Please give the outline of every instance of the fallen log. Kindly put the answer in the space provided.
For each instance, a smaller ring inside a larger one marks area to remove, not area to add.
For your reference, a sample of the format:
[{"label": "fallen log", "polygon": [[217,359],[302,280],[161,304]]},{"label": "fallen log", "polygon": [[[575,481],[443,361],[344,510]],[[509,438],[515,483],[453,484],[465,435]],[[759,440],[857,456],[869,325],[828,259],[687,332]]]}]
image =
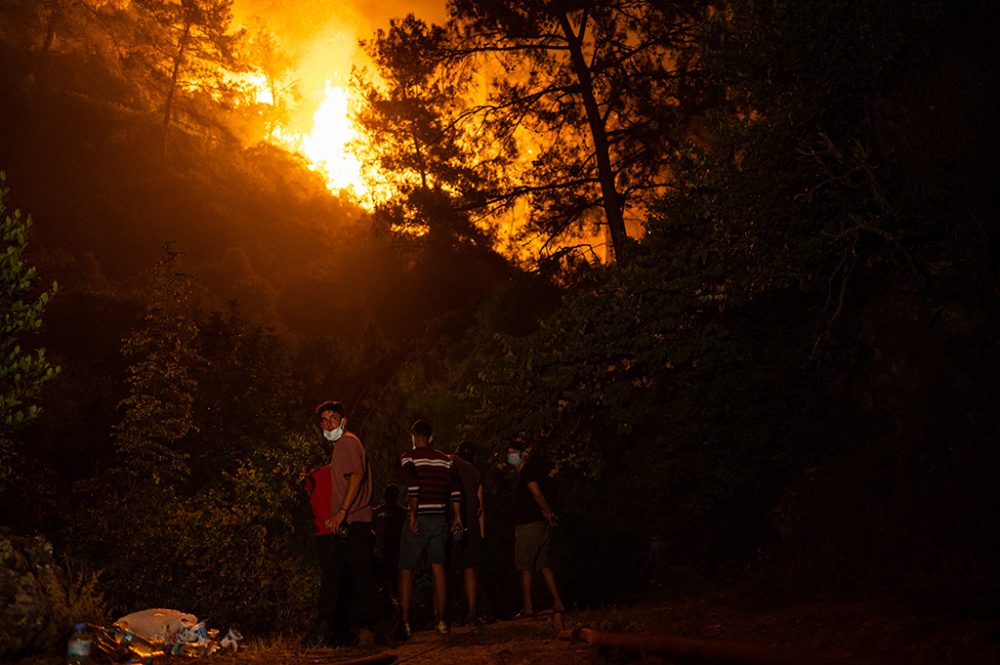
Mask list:
[{"label": "fallen log", "polygon": [[657,655],[685,663],[709,663],[717,665],[863,665],[859,661],[817,652],[793,648],[728,641],[719,641],[666,636],[603,632],[584,627],[559,632],[560,639],[584,642],[594,647],[633,652],[642,656]]}]

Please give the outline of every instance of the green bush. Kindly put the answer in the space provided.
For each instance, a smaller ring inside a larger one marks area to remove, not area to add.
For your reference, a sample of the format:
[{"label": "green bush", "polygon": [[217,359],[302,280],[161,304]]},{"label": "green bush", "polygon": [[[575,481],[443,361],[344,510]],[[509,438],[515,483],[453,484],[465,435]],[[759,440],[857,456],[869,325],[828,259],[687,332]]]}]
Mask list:
[{"label": "green bush", "polygon": [[61,630],[67,630],[75,624],[83,622],[98,625],[107,625],[109,618],[109,608],[105,594],[102,589],[99,575],[85,564],[74,561],[66,557],[62,564],[49,570],[42,578],[45,589],[51,600],[53,623]]}]

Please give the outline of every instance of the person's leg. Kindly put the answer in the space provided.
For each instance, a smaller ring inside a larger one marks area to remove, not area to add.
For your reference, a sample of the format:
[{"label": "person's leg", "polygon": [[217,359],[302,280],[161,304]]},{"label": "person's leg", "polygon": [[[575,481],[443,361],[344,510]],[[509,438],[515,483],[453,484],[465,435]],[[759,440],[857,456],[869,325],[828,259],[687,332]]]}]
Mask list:
[{"label": "person's leg", "polygon": [[421,531],[427,535],[426,548],[427,556],[431,566],[433,585],[433,602],[437,633],[442,634],[448,633],[448,628],[444,618],[447,600],[447,572],[446,568],[449,537],[448,525],[444,515],[433,515],[420,518]]},{"label": "person's leg", "polygon": [[332,617],[336,605],[335,597],[332,593],[331,558],[332,536],[328,535],[315,536],[321,577],[317,608],[317,619],[311,639],[318,644],[328,640],[332,627]]},{"label": "person's leg", "polygon": [[412,590],[412,571],[408,569],[402,568],[399,571],[399,600],[403,623],[408,625],[410,618],[410,606]]},{"label": "person's leg", "polygon": [[533,614],[532,593],[532,578],[533,572],[529,569],[523,569],[521,573],[522,607],[522,614],[527,615]]},{"label": "person's leg", "polygon": [[371,529],[369,522],[351,523],[348,539],[349,551],[349,565],[364,619],[372,630],[376,644],[387,645],[391,643],[385,619],[380,607],[378,587],[375,581],[370,553],[368,535]]},{"label": "person's leg", "polygon": [[469,567],[464,569],[463,574],[463,579],[465,592],[467,603],[467,611],[470,618],[477,616],[476,577],[476,571],[475,567]]},{"label": "person's leg", "polygon": [[395,555],[387,558],[386,569],[387,578],[389,579],[391,592],[393,596],[398,598],[399,578],[398,574],[399,566],[399,556],[397,552]]},{"label": "person's leg", "polygon": [[432,563],[431,566],[433,581],[433,585],[435,621],[440,622],[444,620],[447,592],[447,579],[444,564],[438,564]]},{"label": "person's leg", "polygon": [[559,594],[554,574],[550,567],[544,567],[542,570],[542,574],[545,581],[551,594],[553,602],[553,610],[557,612],[563,612],[565,609]]},{"label": "person's leg", "polygon": [[357,635],[353,630],[357,624],[357,613],[359,605],[354,582],[347,557],[345,556],[341,565],[340,583],[333,622],[334,632],[332,642],[336,644],[348,645],[354,642]]},{"label": "person's leg", "polygon": [[541,569],[543,565],[548,565],[547,561],[539,561],[545,555],[544,548],[547,525],[542,521],[525,524],[517,525],[515,529],[515,566],[520,572],[523,604],[522,605],[522,614],[529,615],[534,614],[532,594],[532,580],[534,572]]},{"label": "person's leg", "polygon": [[483,539],[477,527],[466,532],[460,546],[463,570],[463,580],[467,604],[468,619],[475,625],[480,623],[479,617],[477,591],[478,581],[477,566],[481,563],[482,557]]},{"label": "person's leg", "polygon": [[409,625],[412,600],[413,580],[413,571],[419,563],[423,546],[423,534],[415,534],[404,526],[400,541],[399,570],[399,582],[398,587],[400,609],[403,626],[403,636],[408,638],[412,634]]},{"label": "person's leg", "polygon": [[557,586],[551,563],[551,541],[552,529],[546,523],[537,523],[532,526],[531,534],[533,539],[532,546],[534,552],[532,566],[533,571],[541,572],[552,598],[554,611],[561,612],[565,610]]},{"label": "person's leg", "polygon": [[349,577],[348,550],[347,544],[337,536],[331,536],[327,565],[328,581],[329,615],[328,613],[329,631],[325,640],[333,644],[345,644],[350,642],[350,610],[353,593],[353,588]]},{"label": "person's leg", "polygon": [[378,562],[381,578],[383,592],[386,597],[396,597],[398,586],[398,560],[395,562],[390,562],[384,555]]}]

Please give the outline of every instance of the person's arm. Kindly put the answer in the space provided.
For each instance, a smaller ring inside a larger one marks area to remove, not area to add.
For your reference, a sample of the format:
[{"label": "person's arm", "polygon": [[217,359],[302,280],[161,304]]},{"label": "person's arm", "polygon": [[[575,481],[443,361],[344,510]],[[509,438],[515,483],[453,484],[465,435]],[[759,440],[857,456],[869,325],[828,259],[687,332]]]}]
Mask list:
[{"label": "person's arm", "polygon": [[332,464],[326,466],[326,468],[330,476],[330,489],[328,517],[325,520],[326,527],[335,530],[335,527],[332,526],[333,522],[333,515],[338,511],[338,506],[335,502],[335,498],[333,492],[333,480],[334,482]]},{"label": "person's arm", "polygon": [[408,522],[410,531],[415,534],[419,534],[420,532],[419,522],[417,518],[417,512],[418,500],[416,492],[415,490],[408,498]]},{"label": "person's arm", "polygon": [[404,477],[407,482],[407,498],[408,520],[408,527],[412,533],[416,534],[420,533],[419,523],[416,514],[420,487],[416,477],[416,467],[414,462],[405,455],[402,460],[402,469]]},{"label": "person's arm", "polygon": [[531,495],[541,510],[549,525],[555,526],[558,521],[557,517],[548,504],[543,494],[537,481],[529,481],[527,487]]},{"label": "person's arm", "polygon": [[345,491],[345,495],[340,506],[336,507],[336,511],[331,518],[330,525],[331,530],[336,531],[342,522],[346,519],[348,510],[352,504],[358,493],[362,480],[361,474],[357,473],[350,473],[348,476],[348,484]]},{"label": "person's arm", "polygon": [[480,533],[481,537],[485,537],[485,525],[484,502],[484,486],[480,483],[477,489],[477,494],[479,503],[478,518]]},{"label": "person's arm", "polygon": [[464,528],[462,516],[462,489],[461,480],[455,466],[451,465],[449,474],[450,484],[450,495],[452,504],[453,522],[453,526]]},{"label": "person's arm", "polygon": [[464,529],[462,517],[462,508],[460,494],[457,498],[453,493],[452,498],[453,526],[457,526]]}]

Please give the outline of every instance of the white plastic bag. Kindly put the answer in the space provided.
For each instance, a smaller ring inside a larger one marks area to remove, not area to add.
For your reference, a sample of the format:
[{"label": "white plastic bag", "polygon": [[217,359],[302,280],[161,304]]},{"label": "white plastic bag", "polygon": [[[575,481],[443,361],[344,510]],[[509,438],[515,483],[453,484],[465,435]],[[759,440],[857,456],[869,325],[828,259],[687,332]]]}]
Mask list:
[{"label": "white plastic bag", "polygon": [[167,645],[176,644],[181,629],[193,629],[198,623],[197,617],[191,614],[169,609],[154,608],[136,612],[120,618],[114,622],[114,626],[133,633],[145,639],[159,641]]}]

